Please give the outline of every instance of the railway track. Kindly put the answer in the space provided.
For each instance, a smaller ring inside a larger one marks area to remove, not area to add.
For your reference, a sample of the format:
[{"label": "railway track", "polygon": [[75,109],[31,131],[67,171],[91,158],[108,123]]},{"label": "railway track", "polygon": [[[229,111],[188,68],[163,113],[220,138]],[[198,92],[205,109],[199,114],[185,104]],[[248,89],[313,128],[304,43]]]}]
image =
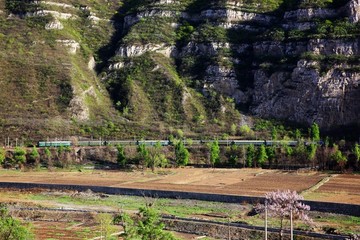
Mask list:
[{"label": "railway track", "polygon": [[[74,142],[66,140],[64,141],[39,141],[37,144],[38,147],[58,147],[63,146],[67,147],[72,146],[76,146],[80,147],[85,146],[105,146],[128,145],[128,146],[135,145],[140,145],[153,146],[159,144],[162,146],[167,146],[174,145],[174,142],[167,140],[82,140]],[[217,141],[219,145],[229,146],[230,145],[253,145],[258,146],[262,145],[271,146],[282,146],[280,145],[296,146],[300,142],[292,140],[286,140],[281,141],[277,140],[234,140],[228,139],[230,140],[191,140],[191,145],[205,145]],[[313,144],[313,142],[304,142],[305,145]],[[185,145],[189,144],[186,140],[182,140]],[[316,142],[316,144],[321,144],[321,142]]]}]

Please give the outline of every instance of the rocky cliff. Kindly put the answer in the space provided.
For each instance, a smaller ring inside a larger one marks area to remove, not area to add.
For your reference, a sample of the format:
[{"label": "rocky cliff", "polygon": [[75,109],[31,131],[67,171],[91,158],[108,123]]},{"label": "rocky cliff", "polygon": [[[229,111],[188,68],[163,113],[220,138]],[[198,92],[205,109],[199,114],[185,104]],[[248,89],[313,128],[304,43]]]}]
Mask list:
[{"label": "rocky cliff", "polygon": [[[129,4],[129,10],[123,12],[122,32],[123,36],[116,54],[122,60],[110,66],[111,71],[117,66],[127,67],[121,62],[147,53],[161,53],[165,58],[175,59],[177,74],[182,78],[188,78],[191,86],[209,99],[216,93],[234,99],[235,103],[249,113],[260,117],[282,119],[308,124],[316,122],[325,128],[331,128],[335,126],[359,123],[360,111],[360,104],[355,104],[360,100],[359,77],[359,22],[360,9],[358,0],[346,1],[300,1],[290,4],[285,1],[280,1],[272,5],[267,1],[245,3],[241,1],[172,1],[147,1],[137,5],[130,1],[124,2]],[[143,31],[147,25],[150,29]]]},{"label": "rocky cliff", "polygon": [[[193,132],[201,133],[209,129],[221,132],[228,131],[232,123],[238,126],[244,123],[245,115],[273,119],[280,119],[307,125],[316,122],[322,127],[328,129],[344,125],[359,125],[360,109],[360,70],[359,66],[360,0],[278,0],[245,1],[239,0],[161,0],[87,1],[33,1],[1,0],[0,16],[3,27],[2,34],[7,37],[2,48],[10,50],[17,47],[10,41],[19,37],[13,30],[17,22],[23,25],[21,40],[22,48],[32,47],[34,51],[25,51],[25,59],[37,59],[22,63],[33,72],[32,80],[23,86],[47,87],[47,93],[30,97],[26,101],[20,98],[3,113],[14,117],[20,108],[32,116],[60,117],[66,121],[94,123],[106,119],[101,135],[107,135],[110,130],[116,135],[124,131],[136,134],[132,124],[155,131],[166,129],[186,127]],[[31,63],[39,61],[55,68],[48,70]],[[10,54],[2,56],[7,65],[11,65]],[[14,79],[14,73],[3,70],[6,77]],[[91,127],[83,127],[80,132],[92,132]],[[9,96],[5,94],[2,98],[9,102]],[[15,53],[18,60],[21,53]],[[113,127],[114,122],[120,124]]]}]

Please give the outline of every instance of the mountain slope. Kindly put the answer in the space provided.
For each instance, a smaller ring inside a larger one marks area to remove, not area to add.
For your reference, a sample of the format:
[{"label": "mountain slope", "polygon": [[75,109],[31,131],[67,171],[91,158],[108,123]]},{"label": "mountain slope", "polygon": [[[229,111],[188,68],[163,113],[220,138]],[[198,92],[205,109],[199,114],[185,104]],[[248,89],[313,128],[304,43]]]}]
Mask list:
[{"label": "mountain slope", "polygon": [[251,116],[288,121],[306,125],[316,122],[325,129],[360,124],[360,88],[359,50],[360,18],[359,0],[298,0],[227,1],[223,0],[128,0],[120,1],[100,0],[94,1],[74,0],[40,1],[0,0],[0,77],[1,131],[4,136],[29,138],[58,137],[77,135],[114,138],[143,137],[164,137],[178,129],[184,129],[188,136],[209,135],[218,135],[232,131],[233,126],[252,125]]},{"label": "mountain slope", "polygon": [[116,68],[126,68],[131,58],[140,56],[148,52],[157,52],[175,60],[177,72],[180,78],[186,79],[187,85],[202,93],[209,101],[214,94],[232,98],[239,107],[256,116],[268,118],[283,119],[306,124],[317,122],[324,128],[359,123],[360,105],[354,103],[360,99],[359,81],[359,1],[300,1],[296,3],[292,1],[268,1],[244,3],[240,1],[170,1],[125,1],[121,20],[123,36],[111,67],[112,71]]}]

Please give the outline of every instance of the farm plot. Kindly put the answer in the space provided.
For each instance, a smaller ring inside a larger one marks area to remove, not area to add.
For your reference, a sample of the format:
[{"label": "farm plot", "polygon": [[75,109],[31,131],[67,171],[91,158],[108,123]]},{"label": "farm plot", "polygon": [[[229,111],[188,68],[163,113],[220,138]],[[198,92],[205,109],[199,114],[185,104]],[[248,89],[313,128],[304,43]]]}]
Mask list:
[{"label": "farm plot", "polygon": [[32,221],[33,228],[36,239],[54,239],[52,240],[59,239],[70,239],[75,240],[90,239],[99,236],[98,227],[96,226],[90,226],[92,225],[87,226],[82,223],[60,222],[52,222],[36,221]]},{"label": "farm plot", "polygon": [[154,173],[150,171],[137,171],[131,172],[109,171],[69,172],[0,172],[0,182],[21,182],[44,183],[61,184],[90,185],[133,188],[182,191],[240,195],[255,196],[262,196],[267,192],[279,189],[292,189],[300,192],[314,185],[328,175],[317,173],[310,173],[302,174],[295,172],[286,172],[274,170],[252,169],[206,169],[187,168],[183,169],[168,169],[160,170]]},{"label": "farm plot", "polygon": [[329,202],[341,202],[355,204],[360,204],[360,175],[344,174],[339,175],[334,175],[317,189],[310,193],[306,194],[306,198],[312,200],[322,201]]},{"label": "farm plot", "polygon": [[155,172],[147,171],[133,171],[129,172],[121,171],[91,170],[69,172],[45,172],[41,171],[37,172],[24,172],[0,170],[0,182],[18,182],[41,183],[102,186],[132,188],[162,190],[167,190],[223,194],[251,196],[263,196],[267,192],[279,189],[288,189],[295,190],[301,193],[305,191],[304,195],[306,199],[310,200],[360,204],[360,175],[334,175],[318,172],[314,172],[302,173],[294,171],[267,170],[259,169],[219,169],[197,168],[181,168],[177,169],[159,169]]}]

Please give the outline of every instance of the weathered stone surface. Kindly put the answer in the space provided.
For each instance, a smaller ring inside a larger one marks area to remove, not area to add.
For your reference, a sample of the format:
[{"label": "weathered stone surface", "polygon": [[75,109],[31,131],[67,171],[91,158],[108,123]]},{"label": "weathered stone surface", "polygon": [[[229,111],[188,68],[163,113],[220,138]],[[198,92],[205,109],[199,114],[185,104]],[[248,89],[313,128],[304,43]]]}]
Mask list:
[{"label": "weathered stone surface", "polygon": [[215,89],[225,95],[230,96],[235,99],[236,102],[246,102],[246,97],[244,93],[238,89],[239,87],[237,77],[235,72],[233,69],[220,66],[216,65],[210,65],[206,70],[205,82],[204,87],[204,92],[206,93],[211,89]]},{"label": "weathered stone surface", "polygon": [[308,51],[310,51],[317,54],[327,55],[334,54],[339,54],[349,56],[354,55],[358,55],[360,54],[359,49],[359,40],[357,39],[349,39],[351,40],[343,39],[313,39],[315,40],[310,40],[308,44]]},{"label": "weathered stone surface", "polygon": [[68,52],[71,54],[76,54],[77,50],[80,49],[80,44],[74,40],[56,40],[56,42],[68,48]]},{"label": "weathered stone surface", "polygon": [[262,70],[258,70],[255,74],[254,79],[255,80],[252,110],[255,114],[264,117],[273,117],[311,124],[314,121],[325,127],[354,123],[360,116],[360,106],[352,103],[355,99],[357,102],[360,98],[360,74],[336,68],[332,69],[322,76],[316,68],[317,62],[301,60],[291,74],[283,72],[277,72],[268,77]]},{"label": "weathered stone surface", "polygon": [[35,4],[39,4],[46,5],[55,6],[65,8],[75,9],[76,8],[72,5],[63,3],[54,2],[50,1],[34,1]]},{"label": "weathered stone surface", "polygon": [[292,11],[285,12],[284,17],[285,20],[307,21],[311,20],[315,18],[319,18],[323,19],[330,18],[337,16],[337,11],[333,9],[315,8],[309,8],[305,9],[299,9]]},{"label": "weathered stone surface", "polygon": [[349,20],[354,23],[358,22],[360,19],[360,0],[351,0],[348,5],[348,12]]},{"label": "weathered stone surface", "polygon": [[129,15],[124,18],[124,28],[127,28],[133,25],[139,21],[140,19],[150,17],[167,17],[172,18],[181,16],[181,12],[175,11],[165,10],[153,9],[151,10],[144,11],[133,15]]},{"label": "weathered stone surface", "polygon": [[75,18],[78,16],[75,16],[69,13],[63,13],[55,11],[47,10],[40,10],[38,11],[25,14],[28,16],[44,16],[51,15],[55,18],[58,19],[62,19],[66,20],[71,18]]},{"label": "weathered stone surface", "polygon": [[129,45],[131,46],[124,45],[119,47],[116,54],[122,57],[130,57],[139,56],[147,52],[158,52],[168,57],[173,56],[173,54],[176,54],[176,47],[167,45],[165,44],[148,44],[144,45]]},{"label": "weathered stone surface", "polygon": [[273,17],[263,14],[254,13],[239,11],[240,10],[224,9],[207,9],[209,10],[205,10],[200,13],[200,18],[205,19],[215,19],[219,20],[223,19],[228,22],[247,21],[251,21],[256,22],[267,25],[271,23],[274,19]]},{"label": "weathered stone surface", "polygon": [[94,70],[96,65],[96,62],[94,57],[92,56],[91,56],[88,63],[88,69],[90,70]]},{"label": "weathered stone surface", "polygon": [[56,19],[46,24],[45,27],[46,30],[60,30],[64,28],[64,27],[59,20]]},{"label": "weathered stone surface", "polygon": [[90,87],[90,88],[84,91],[79,91],[81,90],[74,89],[74,93],[75,97],[71,100],[69,106],[72,118],[76,119],[80,121],[84,121],[89,120],[90,116],[90,112],[89,107],[86,103],[86,97],[89,96],[94,97],[92,98],[96,99],[96,94],[93,86]]}]

